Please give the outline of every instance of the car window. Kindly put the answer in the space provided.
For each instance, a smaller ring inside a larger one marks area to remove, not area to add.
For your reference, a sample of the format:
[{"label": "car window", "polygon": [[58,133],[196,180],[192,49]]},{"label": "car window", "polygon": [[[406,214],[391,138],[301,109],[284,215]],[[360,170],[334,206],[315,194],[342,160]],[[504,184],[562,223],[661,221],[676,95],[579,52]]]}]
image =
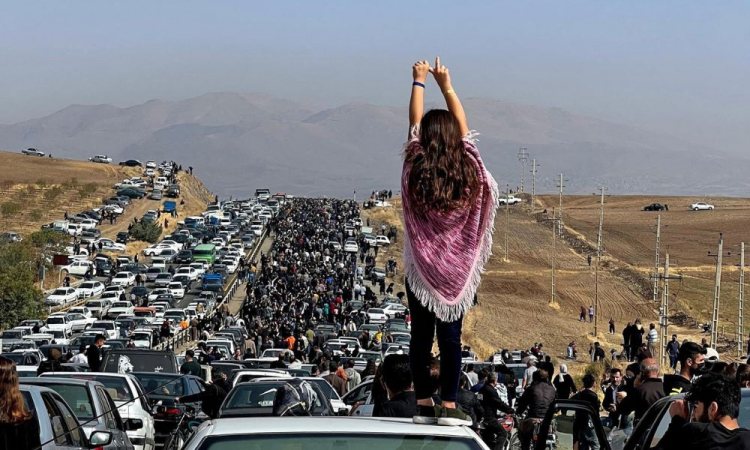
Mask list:
[{"label": "car window", "polygon": [[55,437],[55,445],[64,446],[71,444],[70,439],[65,433],[66,432],[63,421],[53,398],[50,393],[42,393],[42,399],[48,414],[48,419],[50,422],[54,439]]},{"label": "car window", "polygon": [[204,390],[203,388],[196,380],[192,378],[188,380],[190,390],[192,394],[199,393],[203,391]]},{"label": "car window", "polygon": [[77,418],[82,422],[84,422],[94,418],[95,412],[88,390],[85,386],[60,384],[46,384],[46,386],[58,393],[72,409]]},{"label": "car window", "polygon": [[103,410],[102,412],[105,423],[108,429],[118,429],[118,421],[115,415],[116,408],[109,396],[103,389],[97,387],[96,392]]},{"label": "car window", "polygon": [[64,400],[58,396],[55,396],[55,402],[60,412],[67,433],[67,437],[73,446],[79,447],[83,447],[84,443],[83,435],[80,427],[73,414]]}]

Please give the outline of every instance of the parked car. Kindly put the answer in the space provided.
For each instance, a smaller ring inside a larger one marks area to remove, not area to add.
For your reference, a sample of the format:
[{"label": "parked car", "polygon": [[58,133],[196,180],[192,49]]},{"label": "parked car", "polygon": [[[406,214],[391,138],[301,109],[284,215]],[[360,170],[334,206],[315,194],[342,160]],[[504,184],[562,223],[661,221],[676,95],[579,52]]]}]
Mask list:
[{"label": "parked car", "polygon": [[666,206],[659,203],[653,203],[643,208],[643,211],[663,211],[667,208],[664,207]]},{"label": "parked car", "polygon": [[127,187],[118,191],[117,194],[119,196],[125,196],[129,198],[136,199],[140,199],[146,196],[146,193],[131,187]]},{"label": "parked car", "polygon": [[[43,445],[41,450],[98,448],[103,448],[111,444],[114,436],[108,431],[94,431],[87,440],[85,431],[68,404],[60,394],[46,387],[23,384],[19,388],[28,409],[34,412],[33,419],[38,421],[39,437]],[[18,442],[19,448],[23,447],[23,443]]]},{"label": "parked car", "polygon": [[[147,402],[145,392],[136,378],[131,375],[122,373],[60,372],[45,372],[40,377],[68,378],[98,382],[102,384],[114,403],[121,418],[127,421],[134,419],[140,420],[142,426],[136,430],[126,429],[127,436],[136,450],[155,450],[154,433],[154,422],[150,412],[151,408]],[[113,349],[106,353],[114,352]],[[132,422],[135,426],[138,422]]]},{"label": "parked car", "polygon": [[51,306],[59,306],[74,302],[78,299],[78,294],[75,288],[69,287],[63,287],[56,289],[49,295],[45,301],[45,304]]},{"label": "parked car", "polygon": [[715,209],[714,205],[709,204],[702,202],[698,202],[691,205],[690,204],[690,208],[694,211],[703,210],[713,210]]},{"label": "parked car", "polygon": [[149,199],[154,200],[161,200],[163,197],[162,191],[157,189],[154,189],[151,194],[150,193]]},{"label": "parked car", "polygon": [[126,248],[125,244],[118,243],[108,238],[100,238],[93,242],[97,245],[97,247],[101,244],[102,251],[110,251],[125,252]]},{"label": "parked car", "polygon": [[129,233],[125,231],[120,231],[116,236],[116,242],[119,243],[123,244],[127,244],[127,243],[129,239]]},{"label": "parked car", "polygon": [[104,291],[104,285],[100,281],[86,281],[79,285],[76,289],[79,299],[83,299],[98,296]]},{"label": "parked car", "polygon": [[123,161],[118,164],[122,166],[133,167],[142,167],[143,165],[139,160],[131,159],[129,160]]},{"label": "parked car", "polygon": [[112,285],[129,287],[133,285],[135,281],[135,275],[131,272],[118,272],[112,279],[111,283]]},{"label": "parked car", "polygon": [[29,148],[21,150],[21,153],[25,155],[35,156],[44,157],[45,153],[38,150],[34,148]]},{"label": "parked car", "polygon": [[106,155],[96,155],[90,158],[89,157],[89,161],[98,163],[109,164],[112,162],[112,159]]},{"label": "parked car", "polygon": [[138,419],[123,420],[120,415],[115,404],[103,384],[95,381],[72,379],[48,378],[27,378],[20,380],[22,385],[39,386],[53,390],[63,397],[67,404],[75,406],[72,410],[79,422],[83,423],[83,430],[89,441],[95,432],[106,432],[112,435],[111,444],[97,447],[106,450],[121,450],[134,449],[127,434],[127,430],[136,430],[142,427],[143,423]]}]

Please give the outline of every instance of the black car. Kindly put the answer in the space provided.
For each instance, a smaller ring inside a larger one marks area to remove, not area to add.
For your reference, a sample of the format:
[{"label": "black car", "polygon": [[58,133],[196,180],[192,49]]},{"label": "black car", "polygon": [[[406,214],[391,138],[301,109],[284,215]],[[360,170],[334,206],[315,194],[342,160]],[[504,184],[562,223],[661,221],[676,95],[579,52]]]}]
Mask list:
[{"label": "black car", "polygon": [[133,375],[139,380],[145,391],[149,393],[148,398],[152,407],[156,405],[156,412],[154,418],[155,438],[157,446],[162,445],[171,432],[175,429],[185,411],[186,406],[193,407],[196,411],[200,409],[200,403],[176,403],[175,398],[196,394],[205,390],[206,384],[201,378],[191,375],[183,376],[179,374],[146,372],[134,372]]},{"label": "black car", "polygon": [[166,193],[167,197],[173,198],[177,198],[180,194],[180,190],[179,185],[174,184],[176,185],[171,185],[168,189]]},{"label": "black car", "polygon": [[132,159],[120,162],[119,165],[123,166],[134,167],[142,167],[143,165],[140,161]]},{"label": "black car", "polygon": [[145,274],[149,267],[142,263],[129,263],[120,266],[119,271],[125,271],[130,272],[134,274]]},{"label": "black car", "polygon": [[110,273],[114,266],[110,261],[99,259],[94,259],[94,263],[96,270],[96,276],[105,276]]},{"label": "black car", "polygon": [[174,275],[171,281],[173,282],[177,282],[181,283],[181,284],[186,291],[190,291],[192,281],[188,275]]},{"label": "black car", "polygon": [[118,196],[126,196],[130,198],[140,199],[146,196],[145,195],[145,194],[135,189],[131,188],[127,188],[121,190],[117,192]]},{"label": "black car", "polygon": [[160,294],[154,299],[152,303],[162,302],[166,302],[171,306],[169,307],[174,307],[175,305],[175,297],[171,294]]},{"label": "black car", "polygon": [[177,254],[173,260],[174,263],[181,264],[188,264],[193,262],[193,252],[190,250],[182,250]]},{"label": "black car", "polygon": [[149,292],[147,288],[144,286],[136,286],[131,290],[131,294],[135,295],[137,299],[138,298],[141,299],[147,297]]},{"label": "black car", "polygon": [[95,211],[91,210],[93,211],[85,211],[80,213],[79,215],[95,220],[99,221],[102,217],[102,216],[99,212]]},{"label": "black car", "polygon": [[120,243],[127,244],[127,243],[129,239],[129,233],[125,231],[120,231],[116,236],[116,242]]},{"label": "black car", "polygon": [[645,211],[665,211],[666,209],[665,205],[659,204],[660,203],[655,203],[647,206],[642,209]]}]

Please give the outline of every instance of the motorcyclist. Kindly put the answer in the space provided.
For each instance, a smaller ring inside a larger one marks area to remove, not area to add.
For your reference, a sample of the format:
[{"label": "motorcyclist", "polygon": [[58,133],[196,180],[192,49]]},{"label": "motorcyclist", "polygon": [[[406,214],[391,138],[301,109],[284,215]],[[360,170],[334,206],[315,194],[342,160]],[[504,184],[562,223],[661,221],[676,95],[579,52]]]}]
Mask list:
[{"label": "motorcyclist", "polygon": [[482,435],[485,442],[495,450],[502,450],[508,435],[498,421],[498,410],[506,414],[511,414],[515,411],[500,398],[496,388],[498,381],[498,376],[496,372],[489,372],[484,384],[477,394],[477,397],[483,409],[483,420],[482,424],[484,428]]}]

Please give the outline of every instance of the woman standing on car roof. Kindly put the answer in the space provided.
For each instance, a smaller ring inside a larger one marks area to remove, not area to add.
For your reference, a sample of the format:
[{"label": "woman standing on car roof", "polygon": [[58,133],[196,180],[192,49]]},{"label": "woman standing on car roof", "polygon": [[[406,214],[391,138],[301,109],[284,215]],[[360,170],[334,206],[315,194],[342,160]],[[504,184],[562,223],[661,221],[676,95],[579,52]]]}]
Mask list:
[{"label": "woman standing on car roof", "polygon": [[22,394],[19,389],[18,375],[15,364],[7,358],[0,357],[0,449],[18,448],[31,449],[41,447],[40,433],[38,419],[27,407]]},{"label": "woman standing on car roof", "polygon": [[[412,320],[410,359],[418,406],[415,423],[436,423],[444,425],[472,425],[472,419],[455,406],[461,372],[461,333],[463,316],[476,302],[476,293],[484,265],[491,255],[493,223],[499,196],[497,184],[482,162],[474,141],[475,134],[469,131],[464,110],[451,84],[448,70],[437,57],[433,68],[427,61],[419,61],[413,67],[414,80],[411,93],[409,141],[405,145],[402,179],[403,209],[406,232],[404,251],[407,296]],[[431,72],[446,100],[448,110],[432,110],[423,116],[423,99],[426,79]],[[443,404],[435,406],[430,378],[431,350],[436,328],[440,355],[440,395]]]}]

